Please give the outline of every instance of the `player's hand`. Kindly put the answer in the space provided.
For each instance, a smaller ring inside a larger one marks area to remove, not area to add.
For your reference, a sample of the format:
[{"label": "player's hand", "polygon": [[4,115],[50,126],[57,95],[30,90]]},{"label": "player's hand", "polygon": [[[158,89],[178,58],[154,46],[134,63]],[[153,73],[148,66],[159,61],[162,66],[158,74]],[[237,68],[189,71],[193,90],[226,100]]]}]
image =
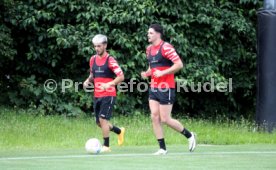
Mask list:
[{"label": "player's hand", "polygon": [[88,88],[91,84],[89,81],[89,79],[86,79],[83,84],[84,88]]},{"label": "player's hand", "polygon": [[144,80],[145,79],[149,76],[147,76],[146,72],[142,71],[144,72],[141,72],[141,76]]},{"label": "player's hand", "polygon": [[101,89],[104,90],[108,89],[109,88],[114,84],[110,83],[102,83],[100,86]]},{"label": "player's hand", "polygon": [[155,70],[157,71],[154,71],[153,76],[157,78],[160,77],[164,76],[164,72],[159,70]]}]

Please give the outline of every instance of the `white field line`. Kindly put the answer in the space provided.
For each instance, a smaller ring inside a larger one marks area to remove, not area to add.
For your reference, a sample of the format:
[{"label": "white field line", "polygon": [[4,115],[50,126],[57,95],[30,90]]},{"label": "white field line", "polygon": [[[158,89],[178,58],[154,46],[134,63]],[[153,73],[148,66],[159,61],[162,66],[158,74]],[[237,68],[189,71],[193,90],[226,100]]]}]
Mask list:
[{"label": "white field line", "polygon": [[[80,158],[99,157],[138,157],[151,156],[155,156],[151,153],[135,153],[131,154],[99,154],[91,155],[87,154],[79,155],[69,155],[49,156],[34,156],[28,157],[30,156],[24,157],[25,156],[19,157],[0,157],[0,161],[15,160],[26,160],[45,159],[59,159],[76,158]],[[232,152],[204,152],[184,153],[168,153],[167,157],[168,156],[172,155],[222,155],[220,156],[226,155],[230,155],[249,154],[276,154],[276,151],[236,151]]]}]

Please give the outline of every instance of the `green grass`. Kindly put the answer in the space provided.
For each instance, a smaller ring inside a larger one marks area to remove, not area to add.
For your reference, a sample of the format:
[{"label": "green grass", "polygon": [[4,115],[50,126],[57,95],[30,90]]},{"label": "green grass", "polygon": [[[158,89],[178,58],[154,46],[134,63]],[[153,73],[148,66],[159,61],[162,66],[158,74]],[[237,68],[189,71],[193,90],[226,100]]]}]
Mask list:
[{"label": "green grass", "polygon": [[[52,149],[54,148],[63,149],[76,149],[83,148],[85,142],[88,138],[95,137],[101,139],[101,130],[95,125],[94,118],[90,117],[74,118],[68,118],[61,116],[35,116],[23,110],[0,109],[0,150]],[[276,134],[275,132],[271,134],[263,132],[256,132],[253,125],[247,121],[236,122],[222,121],[219,120],[214,122],[201,120],[181,119],[180,121],[189,129],[197,133],[199,144],[218,144],[222,145],[229,144],[276,144]],[[123,117],[115,117],[111,120],[117,125],[126,127],[126,133],[125,146],[158,145],[153,134],[151,125],[150,118],[145,116]],[[187,141],[183,136],[169,128],[165,127],[165,135],[167,145],[180,144],[187,145]],[[111,146],[115,146],[117,138],[115,134],[111,133],[110,140]]]},{"label": "green grass", "polygon": [[116,143],[117,138],[115,134],[111,134],[110,138],[112,152],[107,154],[90,155],[85,152],[84,145],[87,139],[93,137],[101,139],[101,133],[99,128],[95,125],[94,118],[89,117],[73,118],[69,118],[62,116],[36,116],[24,110],[0,109],[0,169],[10,170],[15,169],[41,170],[64,169],[116,169],[121,170],[128,169],[137,170],[146,169],[159,170],[172,169],[176,170],[181,169],[255,169],[276,169],[276,133],[257,132],[253,124],[245,120],[237,122],[224,120],[207,121],[203,120],[181,119],[180,121],[185,124],[187,128],[197,133],[199,145],[194,153],[189,153],[187,147],[187,141],[183,136],[169,128],[165,127],[165,132],[167,147],[169,153],[165,156],[154,156],[151,154],[158,149],[157,143],[152,131],[150,118],[146,116],[120,117],[116,116],[111,120],[117,125],[126,127],[126,136],[124,146],[118,147]]},{"label": "green grass", "polygon": [[113,147],[112,153],[93,155],[88,155],[81,149],[56,149],[35,151],[7,152],[0,151],[0,169],[10,170],[14,169],[43,170],[49,170],[56,169],[60,170],[75,169],[95,169],[108,170],[112,169],[125,170],[142,170],[146,169],[153,170],[164,170],[171,169],[175,170],[192,169],[221,169],[225,170],[242,169],[258,170],[263,169],[276,169],[276,145],[250,144],[252,145],[199,145],[195,152],[191,153],[187,152],[183,145],[171,145],[168,147],[169,153],[164,156],[155,156],[150,154],[157,150],[155,146],[135,146]]}]

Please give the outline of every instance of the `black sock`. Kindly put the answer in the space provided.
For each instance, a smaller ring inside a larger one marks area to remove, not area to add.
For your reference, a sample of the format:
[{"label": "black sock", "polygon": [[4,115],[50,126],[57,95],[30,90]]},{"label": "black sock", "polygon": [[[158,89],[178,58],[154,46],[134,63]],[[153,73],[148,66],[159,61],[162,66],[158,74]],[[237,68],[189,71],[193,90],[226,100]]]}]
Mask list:
[{"label": "black sock", "polygon": [[188,130],[184,128],[182,132],[180,133],[183,134],[186,138],[190,138],[192,135]]},{"label": "black sock", "polygon": [[104,146],[109,147],[109,137],[106,137],[102,139],[104,139]]},{"label": "black sock", "polygon": [[159,144],[160,148],[161,149],[162,149],[166,150],[165,139],[163,138],[161,139],[159,139],[157,140]]},{"label": "black sock", "polygon": [[120,134],[121,133],[121,129],[113,125],[113,127],[109,130],[117,134]]}]

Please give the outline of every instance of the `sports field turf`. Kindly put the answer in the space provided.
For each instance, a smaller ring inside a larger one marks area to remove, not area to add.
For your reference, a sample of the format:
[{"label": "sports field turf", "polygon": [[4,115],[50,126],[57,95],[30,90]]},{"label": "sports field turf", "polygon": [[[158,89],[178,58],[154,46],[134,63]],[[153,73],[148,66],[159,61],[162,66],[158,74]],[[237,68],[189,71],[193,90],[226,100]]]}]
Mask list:
[{"label": "sports field turf", "polygon": [[187,146],[179,145],[168,145],[167,148],[169,151],[167,155],[163,156],[155,156],[151,154],[157,150],[157,146],[140,146],[112,147],[112,152],[103,154],[93,155],[86,154],[84,149],[61,150],[57,149],[49,150],[22,150],[18,151],[12,150],[0,151],[0,170],[23,169],[34,170],[73,169],[101,169],[111,170],[116,169],[121,170],[125,169],[130,170],[135,170],[150,169],[154,170],[165,169],[173,170],[180,169],[224,169],[245,169],[250,170],[254,169],[258,170],[263,169],[276,169],[276,145],[253,144],[255,145],[199,145],[194,153],[189,153],[187,150]]}]

